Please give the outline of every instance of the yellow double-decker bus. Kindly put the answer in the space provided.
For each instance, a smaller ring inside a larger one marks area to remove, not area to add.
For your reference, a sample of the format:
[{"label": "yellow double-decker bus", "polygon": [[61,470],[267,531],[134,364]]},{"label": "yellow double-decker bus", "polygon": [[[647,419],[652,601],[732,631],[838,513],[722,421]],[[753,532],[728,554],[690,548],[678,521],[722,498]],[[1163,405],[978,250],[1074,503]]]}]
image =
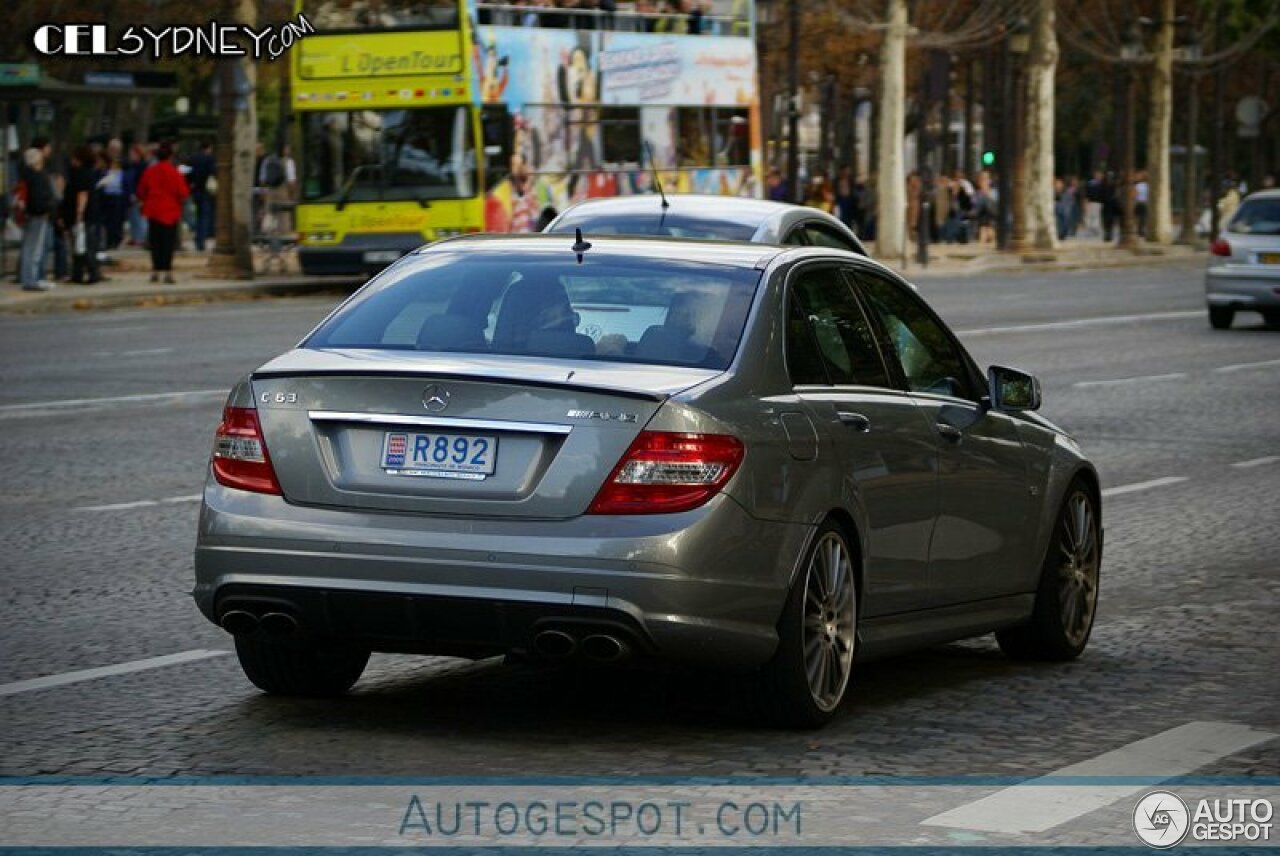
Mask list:
[{"label": "yellow double-decker bus", "polygon": [[644,3],[491,3],[474,0],[301,0],[298,8],[316,30],[292,50],[292,92],[300,146],[299,257],[304,273],[373,273],[424,242],[465,232],[538,230],[566,206],[585,197],[649,192],[657,176],[669,191],[760,195],[761,157],[752,3],[741,0],[699,0],[694,11],[650,13]]}]

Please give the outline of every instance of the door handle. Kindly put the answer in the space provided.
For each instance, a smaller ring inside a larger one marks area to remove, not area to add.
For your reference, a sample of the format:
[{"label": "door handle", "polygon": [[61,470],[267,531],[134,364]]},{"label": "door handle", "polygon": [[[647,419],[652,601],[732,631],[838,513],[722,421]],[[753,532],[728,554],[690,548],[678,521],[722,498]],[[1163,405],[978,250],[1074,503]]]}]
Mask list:
[{"label": "door handle", "polygon": [[846,426],[862,433],[869,432],[871,427],[870,419],[860,413],[844,411],[838,411],[836,415],[839,421]]},{"label": "door handle", "polygon": [[963,432],[956,426],[940,421],[935,423],[936,428],[939,434],[944,438],[953,442],[959,442],[963,437]]}]

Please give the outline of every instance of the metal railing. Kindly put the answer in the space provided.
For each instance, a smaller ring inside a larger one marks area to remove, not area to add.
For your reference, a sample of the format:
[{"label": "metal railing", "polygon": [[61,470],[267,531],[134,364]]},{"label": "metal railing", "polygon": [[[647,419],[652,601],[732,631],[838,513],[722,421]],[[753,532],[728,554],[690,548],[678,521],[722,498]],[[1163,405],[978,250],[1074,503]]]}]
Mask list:
[{"label": "metal railing", "polygon": [[701,32],[691,33],[689,28],[693,18],[687,13],[657,12],[640,12],[624,3],[618,4],[619,8],[612,12],[596,9],[556,7],[519,4],[481,2],[476,5],[480,25],[542,27],[576,29],[594,29],[622,32],[647,32],[671,35],[730,35],[746,37],[752,35],[750,18],[704,13],[700,19]]}]

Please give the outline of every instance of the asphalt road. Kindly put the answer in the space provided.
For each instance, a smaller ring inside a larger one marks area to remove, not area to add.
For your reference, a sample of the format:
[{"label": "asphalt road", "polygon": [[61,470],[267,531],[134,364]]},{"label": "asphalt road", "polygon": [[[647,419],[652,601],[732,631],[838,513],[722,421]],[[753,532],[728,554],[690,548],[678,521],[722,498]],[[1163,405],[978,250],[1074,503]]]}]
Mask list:
[{"label": "asphalt road", "polygon": [[[202,620],[188,597],[198,495],[225,390],[241,375],[298,340],[331,307],[332,299],[304,299],[0,319],[0,775],[336,775],[867,776],[1041,775],[1190,722],[1237,722],[1280,735],[1280,515],[1280,333],[1243,313],[1229,333],[1208,329],[1197,267],[923,280],[920,287],[982,362],[1030,369],[1043,380],[1045,414],[1076,434],[1098,463],[1105,489],[1106,552],[1098,623],[1088,652],[1076,663],[1052,666],[1011,663],[985,638],[862,667],[840,718],[818,734],[764,730],[742,711],[742,689],[733,680],[532,670],[499,662],[377,656],[351,697],[331,702],[278,700],[256,693],[230,656],[214,656],[46,687],[15,682],[191,651],[230,649],[228,637]],[[1205,761],[1199,773],[1280,776],[1280,739]]]}]

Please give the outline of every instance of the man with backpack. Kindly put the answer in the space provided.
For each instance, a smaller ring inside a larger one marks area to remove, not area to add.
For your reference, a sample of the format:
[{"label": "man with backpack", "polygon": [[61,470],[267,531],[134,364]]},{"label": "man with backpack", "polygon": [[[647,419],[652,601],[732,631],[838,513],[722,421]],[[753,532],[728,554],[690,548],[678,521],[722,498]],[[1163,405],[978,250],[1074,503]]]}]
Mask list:
[{"label": "man with backpack", "polygon": [[53,283],[42,278],[51,215],[55,210],[57,202],[52,181],[45,167],[49,145],[46,140],[36,139],[24,153],[24,162],[20,180],[20,215],[23,219],[23,238],[20,256],[19,278],[22,288],[29,291],[45,291],[55,287]]}]

